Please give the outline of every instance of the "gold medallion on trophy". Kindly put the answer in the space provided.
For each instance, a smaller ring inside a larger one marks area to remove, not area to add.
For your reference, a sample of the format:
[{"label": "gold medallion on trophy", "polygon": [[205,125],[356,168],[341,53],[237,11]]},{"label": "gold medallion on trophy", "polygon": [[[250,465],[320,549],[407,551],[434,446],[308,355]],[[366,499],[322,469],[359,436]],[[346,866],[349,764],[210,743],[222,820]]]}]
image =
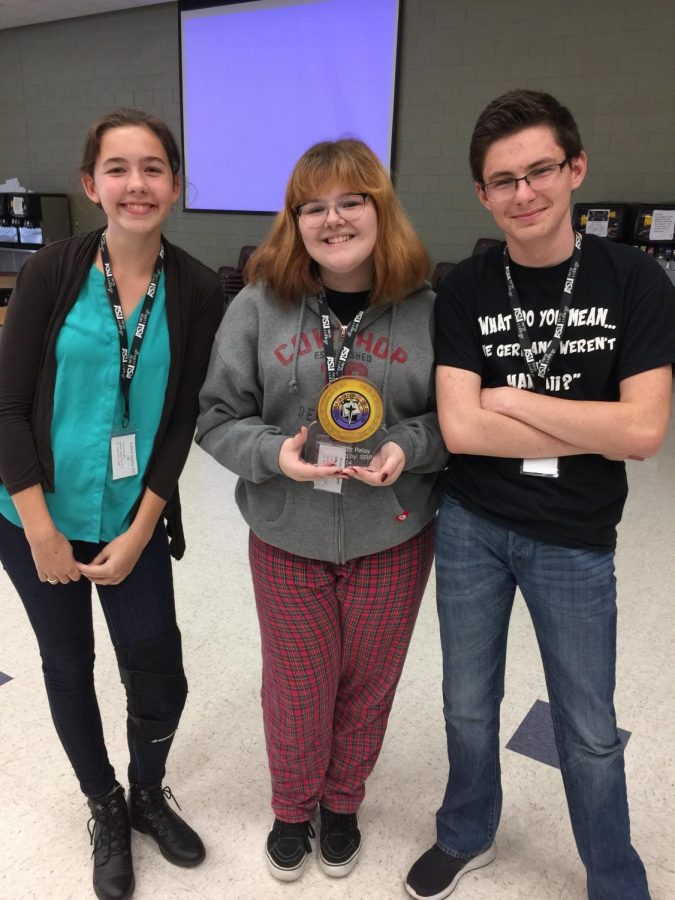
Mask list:
[{"label": "gold medallion on trophy", "polygon": [[349,376],[344,376],[334,380],[325,387],[319,398],[317,412],[318,421],[325,434],[338,442],[356,444],[368,440],[382,425],[384,411],[382,397],[378,389],[366,379]]}]

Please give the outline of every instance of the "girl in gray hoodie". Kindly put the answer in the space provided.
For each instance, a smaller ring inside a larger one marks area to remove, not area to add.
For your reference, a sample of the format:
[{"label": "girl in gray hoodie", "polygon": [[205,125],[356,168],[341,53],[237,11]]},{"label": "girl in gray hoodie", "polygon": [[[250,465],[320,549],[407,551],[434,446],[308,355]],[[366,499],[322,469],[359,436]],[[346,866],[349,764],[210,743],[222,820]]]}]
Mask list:
[{"label": "girl in gray hoodie", "polygon": [[[365,781],[376,761],[433,558],[433,525],[437,502],[436,475],[447,459],[434,408],[432,327],[433,293],[424,283],[429,259],[399,204],[388,174],[373,152],[359,140],[315,144],[298,161],[287,186],[284,208],[278,213],[268,237],[248,263],[246,287],[233,302],[218,333],[202,393],[197,443],[239,477],[235,499],[250,529],[250,561],[261,634],[263,660],[262,703],[275,818],[265,849],[271,874],[289,882],[301,876],[314,834],[311,819],[319,804],[321,824],[319,864],[329,876],[346,876],[357,862],[361,845],[356,813],[365,793]],[[316,418],[320,394],[338,376],[372,383],[381,393],[385,431],[368,465],[349,465],[349,458],[318,462],[303,458],[308,428]]]}]

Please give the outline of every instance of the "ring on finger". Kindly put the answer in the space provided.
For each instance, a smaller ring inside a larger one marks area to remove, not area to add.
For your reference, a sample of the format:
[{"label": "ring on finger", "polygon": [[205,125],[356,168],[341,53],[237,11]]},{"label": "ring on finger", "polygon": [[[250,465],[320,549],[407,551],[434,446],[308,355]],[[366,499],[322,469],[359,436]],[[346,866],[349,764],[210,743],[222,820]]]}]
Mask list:
[{"label": "ring on finger", "polygon": [[47,580],[50,585],[54,585],[58,583],[60,582],[58,581],[60,580],[56,579],[47,578]]}]

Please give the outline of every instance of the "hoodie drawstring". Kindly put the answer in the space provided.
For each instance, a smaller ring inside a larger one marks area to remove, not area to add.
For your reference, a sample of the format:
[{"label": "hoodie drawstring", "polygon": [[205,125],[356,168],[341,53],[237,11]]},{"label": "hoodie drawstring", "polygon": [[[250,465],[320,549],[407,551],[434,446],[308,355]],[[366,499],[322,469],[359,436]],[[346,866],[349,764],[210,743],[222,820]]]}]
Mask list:
[{"label": "hoodie drawstring", "polygon": [[291,377],[288,384],[289,393],[293,394],[298,392],[298,383],[297,379],[298,369],[298,360],[300,343],[300,339],[306,304],[305,296],[303,295],[301,302],[296,329],[296,336],[291,374]]},{"label": "hoodie drawstring", "polygon": [[393,345],[392,343],[394,320],[397,310],[397,304],[392,304],[390,310],[389,323],[387,339],[387,352],[385,362],[385,370],[382,385],[382,393],[384,416],[384,421],[385,427],[387,422],[387,402],[388,388],[391,365],[391,361]]}]

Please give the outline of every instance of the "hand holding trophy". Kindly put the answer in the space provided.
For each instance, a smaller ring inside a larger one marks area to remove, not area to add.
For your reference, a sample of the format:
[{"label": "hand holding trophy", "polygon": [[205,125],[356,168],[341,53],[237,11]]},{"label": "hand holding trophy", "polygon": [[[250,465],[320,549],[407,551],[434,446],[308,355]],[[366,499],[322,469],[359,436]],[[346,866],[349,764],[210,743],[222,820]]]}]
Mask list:
[{"label": "hand holding trophy", "polygon": [[[342,470],[351,466],[367,467],[377,449],[386,440],[386,429],[383,424],[384,409],[381,395],[376,386],[366,379],[349,376],[342,376],[329,381],[319,397],[317,412],[317,420],[309,426],[304,458],[317,465],[335,464]],[[314,486],[319,489],[328,490],[338,493],[342,492],[343,478],[316,479]]]}]

